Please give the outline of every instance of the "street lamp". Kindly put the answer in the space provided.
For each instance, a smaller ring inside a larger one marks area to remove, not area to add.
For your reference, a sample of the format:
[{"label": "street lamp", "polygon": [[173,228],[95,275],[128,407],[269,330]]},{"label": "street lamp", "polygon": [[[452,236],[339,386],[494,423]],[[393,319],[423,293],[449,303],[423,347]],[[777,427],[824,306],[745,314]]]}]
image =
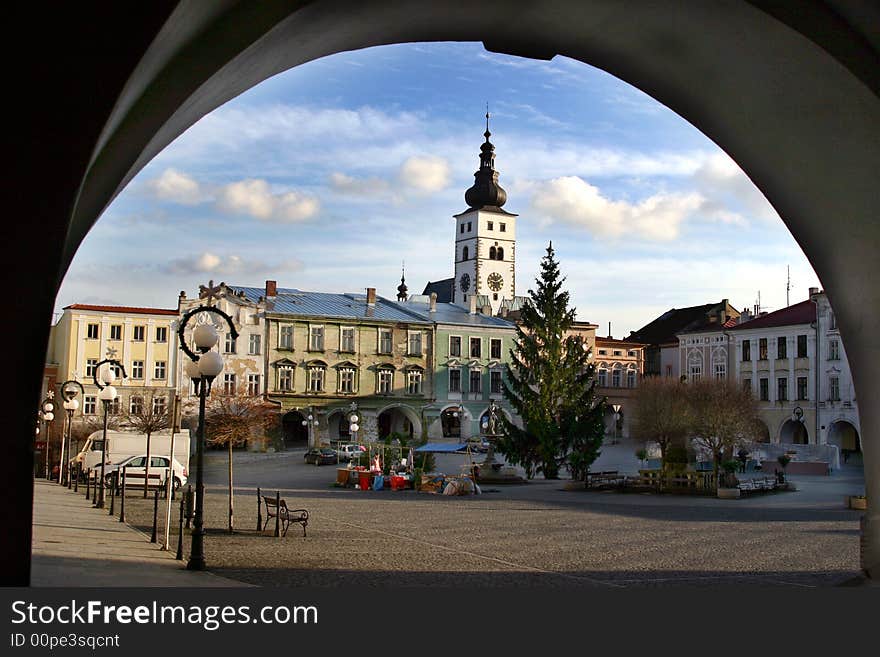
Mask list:
[{"label": "street lamp", "polygon": [[[99,390],[98,398],[102,402],[104,414],[103,421],[103,432],[100,483],[100,489],[95,501],[95,507],[103,509],[105,505],[104,500],[104,484],[106,457],[108,417],[110,405],[117,397],[117,391],[112,384],[116,379],[115,368],[119,368],[123,379],[127,377],[123,364],[111,356],[95,364],[93,372],[93,381]],[[108,354],[113,354],[114,350],[108,350]]]},{"label": "street lamp", "polygon": [[357,403],[353,400],[350,405],[351,414],[349,417],[349,430],[355,434],[354,442],[356,443],[359,442],[357,436],[359,428],[359,418],[357,414]]},{"label": "street lamp", "polygon": [[308,414],[306,419],[302,421],[302,426],[307,427],[308,437],[308,442],[309,448],[315,448],[313,427],[318,426],[318,421],[314,418],[313,411],[313,407],[308,407]]},{"label": "street lamp", "polygon": [[[63,407],[66,412],[67,418],[66,443],[66,454],[65,451],[65,434],[62,434],[62,441],[59,468],[59,485],[65,480],[68,488],[71,488],[70,469],[70,458],[72,423],[74,414],[79,407],[79,402],[76,398],[81,391],[84,396],[84,387],[77,381],[73,379],[65,381],[61,385],[61,391],[64,398]],[[69,387],[74,385],[78,387],[79,391],[75,388]],[[66,480],[64,477],[66,472]]]},{"label": "street lamp", "polygon": [[[49,480],[49,440],[50,436],[49,423],[54,420],[54,406],[53,401],[55,392],[51,389],[41,403],[40,410],[40,416],[45,424],[45,478]],[[37,434],[39,434],[39,427],[37,427]]]},{"label": "street lamp", "polygon": [[[187,570],[204,570],[206,566],[204,551],[204,502],[203,459],[205,436],[205,412],[206,398],[210,391],[213,380],[219,375],[223,368],[223,360],[219,353],[210,350],[217,344],[219,337],[216,329],[212,323],[200,323],[193,329],[191,339],[197,351],[193,351],[187,344],[185,337],[185,328],[190,319],[200,313],[213,313],[221,316],[229,326],[233,341],[238,334],[229,315],[210,305],[201,305],[185,314],[178,329],[180,347],[189,358],[184,367],[186,373],[196,386],[199,397],[199,410],[197,448],[197,466],[196,493],[190,558],[187,564]],[[205,295],[210,303],[216,290],[211,281]]]},{"label": "street lamp", "polygon": [[614,431],[613,444],[618,444],[618,434],[621,404],[613,404],[612,409],[614,413]]}]

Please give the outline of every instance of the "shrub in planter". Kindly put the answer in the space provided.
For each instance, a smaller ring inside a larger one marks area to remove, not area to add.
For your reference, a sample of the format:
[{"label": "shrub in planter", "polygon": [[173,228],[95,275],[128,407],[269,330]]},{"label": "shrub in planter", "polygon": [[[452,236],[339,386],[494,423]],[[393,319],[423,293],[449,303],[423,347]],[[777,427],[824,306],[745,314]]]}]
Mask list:
[{"label": "shrub in planter", "polygon": [[740,465],[738,461],[732,459],[721,462],[721,468],[723,471],[720,476],[719,487],[732,488],[736,488],[739,482],[735,475]]}]

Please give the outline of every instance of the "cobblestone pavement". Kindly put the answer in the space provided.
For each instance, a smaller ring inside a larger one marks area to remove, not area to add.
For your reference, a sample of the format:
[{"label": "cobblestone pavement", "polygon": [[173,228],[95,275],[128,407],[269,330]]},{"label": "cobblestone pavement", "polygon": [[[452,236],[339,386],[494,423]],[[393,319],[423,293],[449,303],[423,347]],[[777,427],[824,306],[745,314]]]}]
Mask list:
[{"label": "cobblestone pavement", "polygon": [[[297,525],[283,538],[272,537],[273,523],[266,532],[256,532],[256,491],[243,483],[235,498],[235,534],[226,533],[228,499],[219,481],[210,476],[206,505],[206,556],[211,572],[240,581],[270,587],[319,586],[448,586],[577,588],[754,585],[793,587],[827,587],[851,581],[859,575],[859,513],[844,508],[843,494],[855,494],[863,484],[859,470],[841,471],[830,477],[802,477],[797,492],[767,494],[741,500],[561,490],[563,482],[536,480],[526,485],[490,488],[481,496],[451,497],[406,491],[363,491],[333,488],[334,467],[316,468],[287,457],[293,482],[309,477],[310,485],[281,487],[281,494],[292,507],[306,507],[312,515],[305,539]],[[125,505],[129,521],[148,531],[152,518],[152,504],[133,497]],[[244,464],[236,481],[247,481],[255,475]]]}]

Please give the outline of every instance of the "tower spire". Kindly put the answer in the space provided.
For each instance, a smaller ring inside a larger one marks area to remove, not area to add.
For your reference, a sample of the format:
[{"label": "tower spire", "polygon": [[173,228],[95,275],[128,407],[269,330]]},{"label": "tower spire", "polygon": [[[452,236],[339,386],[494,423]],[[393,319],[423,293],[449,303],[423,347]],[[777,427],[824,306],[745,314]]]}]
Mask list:
[{"label": "tower spire", "polygon": [[469,208],[476,209],[487,208],[501,208],[505,203],[507,199],[506,191],[498,184],[499,173],[494,169],[494,161],[495,155],[494,146],[489,140],[491,133],[489,129],[489,123],[490,115],[487,102],[486,121],[485,141],[480,148],[480,166],[478,171],[474,173],[475,180],[473,185],[465,192],[465,200]]},{"label": "tower spire", "polygon": [[397,287],[398,293],[397,298],[399,302],[407,301],[408,295],[408,288],[405,283],[405,262],[402,262],[401,279],[401,284]]}]

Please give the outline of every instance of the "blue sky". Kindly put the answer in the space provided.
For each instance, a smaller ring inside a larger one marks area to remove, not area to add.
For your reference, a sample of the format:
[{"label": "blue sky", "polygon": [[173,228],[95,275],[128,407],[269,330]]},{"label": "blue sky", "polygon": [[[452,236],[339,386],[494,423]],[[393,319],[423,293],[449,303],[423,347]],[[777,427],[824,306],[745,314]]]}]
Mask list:
[{"label": "blue sky", "polygon": [[547,63],[488,52],[479,44],[438,43],[388,46],[334,55],[277,75],[208,115],[157,156],[114,201],[82,244],[58,294],[56,311],[73,302],[174,307],[180,289],[192,296],[206,280],[257,286],[272,278],[281,286],[320,291],[358,291],[375,286],[379,294],[394,299],[403,261],[410,292],[420,293],[426,282],[453,275],[454,214],[465,210],[464,191],[474,182],[488,101],[500,183],[509,193],[505,209],[517,214],[517,294],[532,288],[546,244],[552,240],[578,316],[621,338],[668,309],[728,299],[739,308],[753,305],[759,292],[765,310],[785,306],[786,265],[791,266],[792,303],[806,298],[808,286],[821,286],[809,263],[772,207],[736,165],[704,135],[650,97],[598,69],[559,56]]}]

